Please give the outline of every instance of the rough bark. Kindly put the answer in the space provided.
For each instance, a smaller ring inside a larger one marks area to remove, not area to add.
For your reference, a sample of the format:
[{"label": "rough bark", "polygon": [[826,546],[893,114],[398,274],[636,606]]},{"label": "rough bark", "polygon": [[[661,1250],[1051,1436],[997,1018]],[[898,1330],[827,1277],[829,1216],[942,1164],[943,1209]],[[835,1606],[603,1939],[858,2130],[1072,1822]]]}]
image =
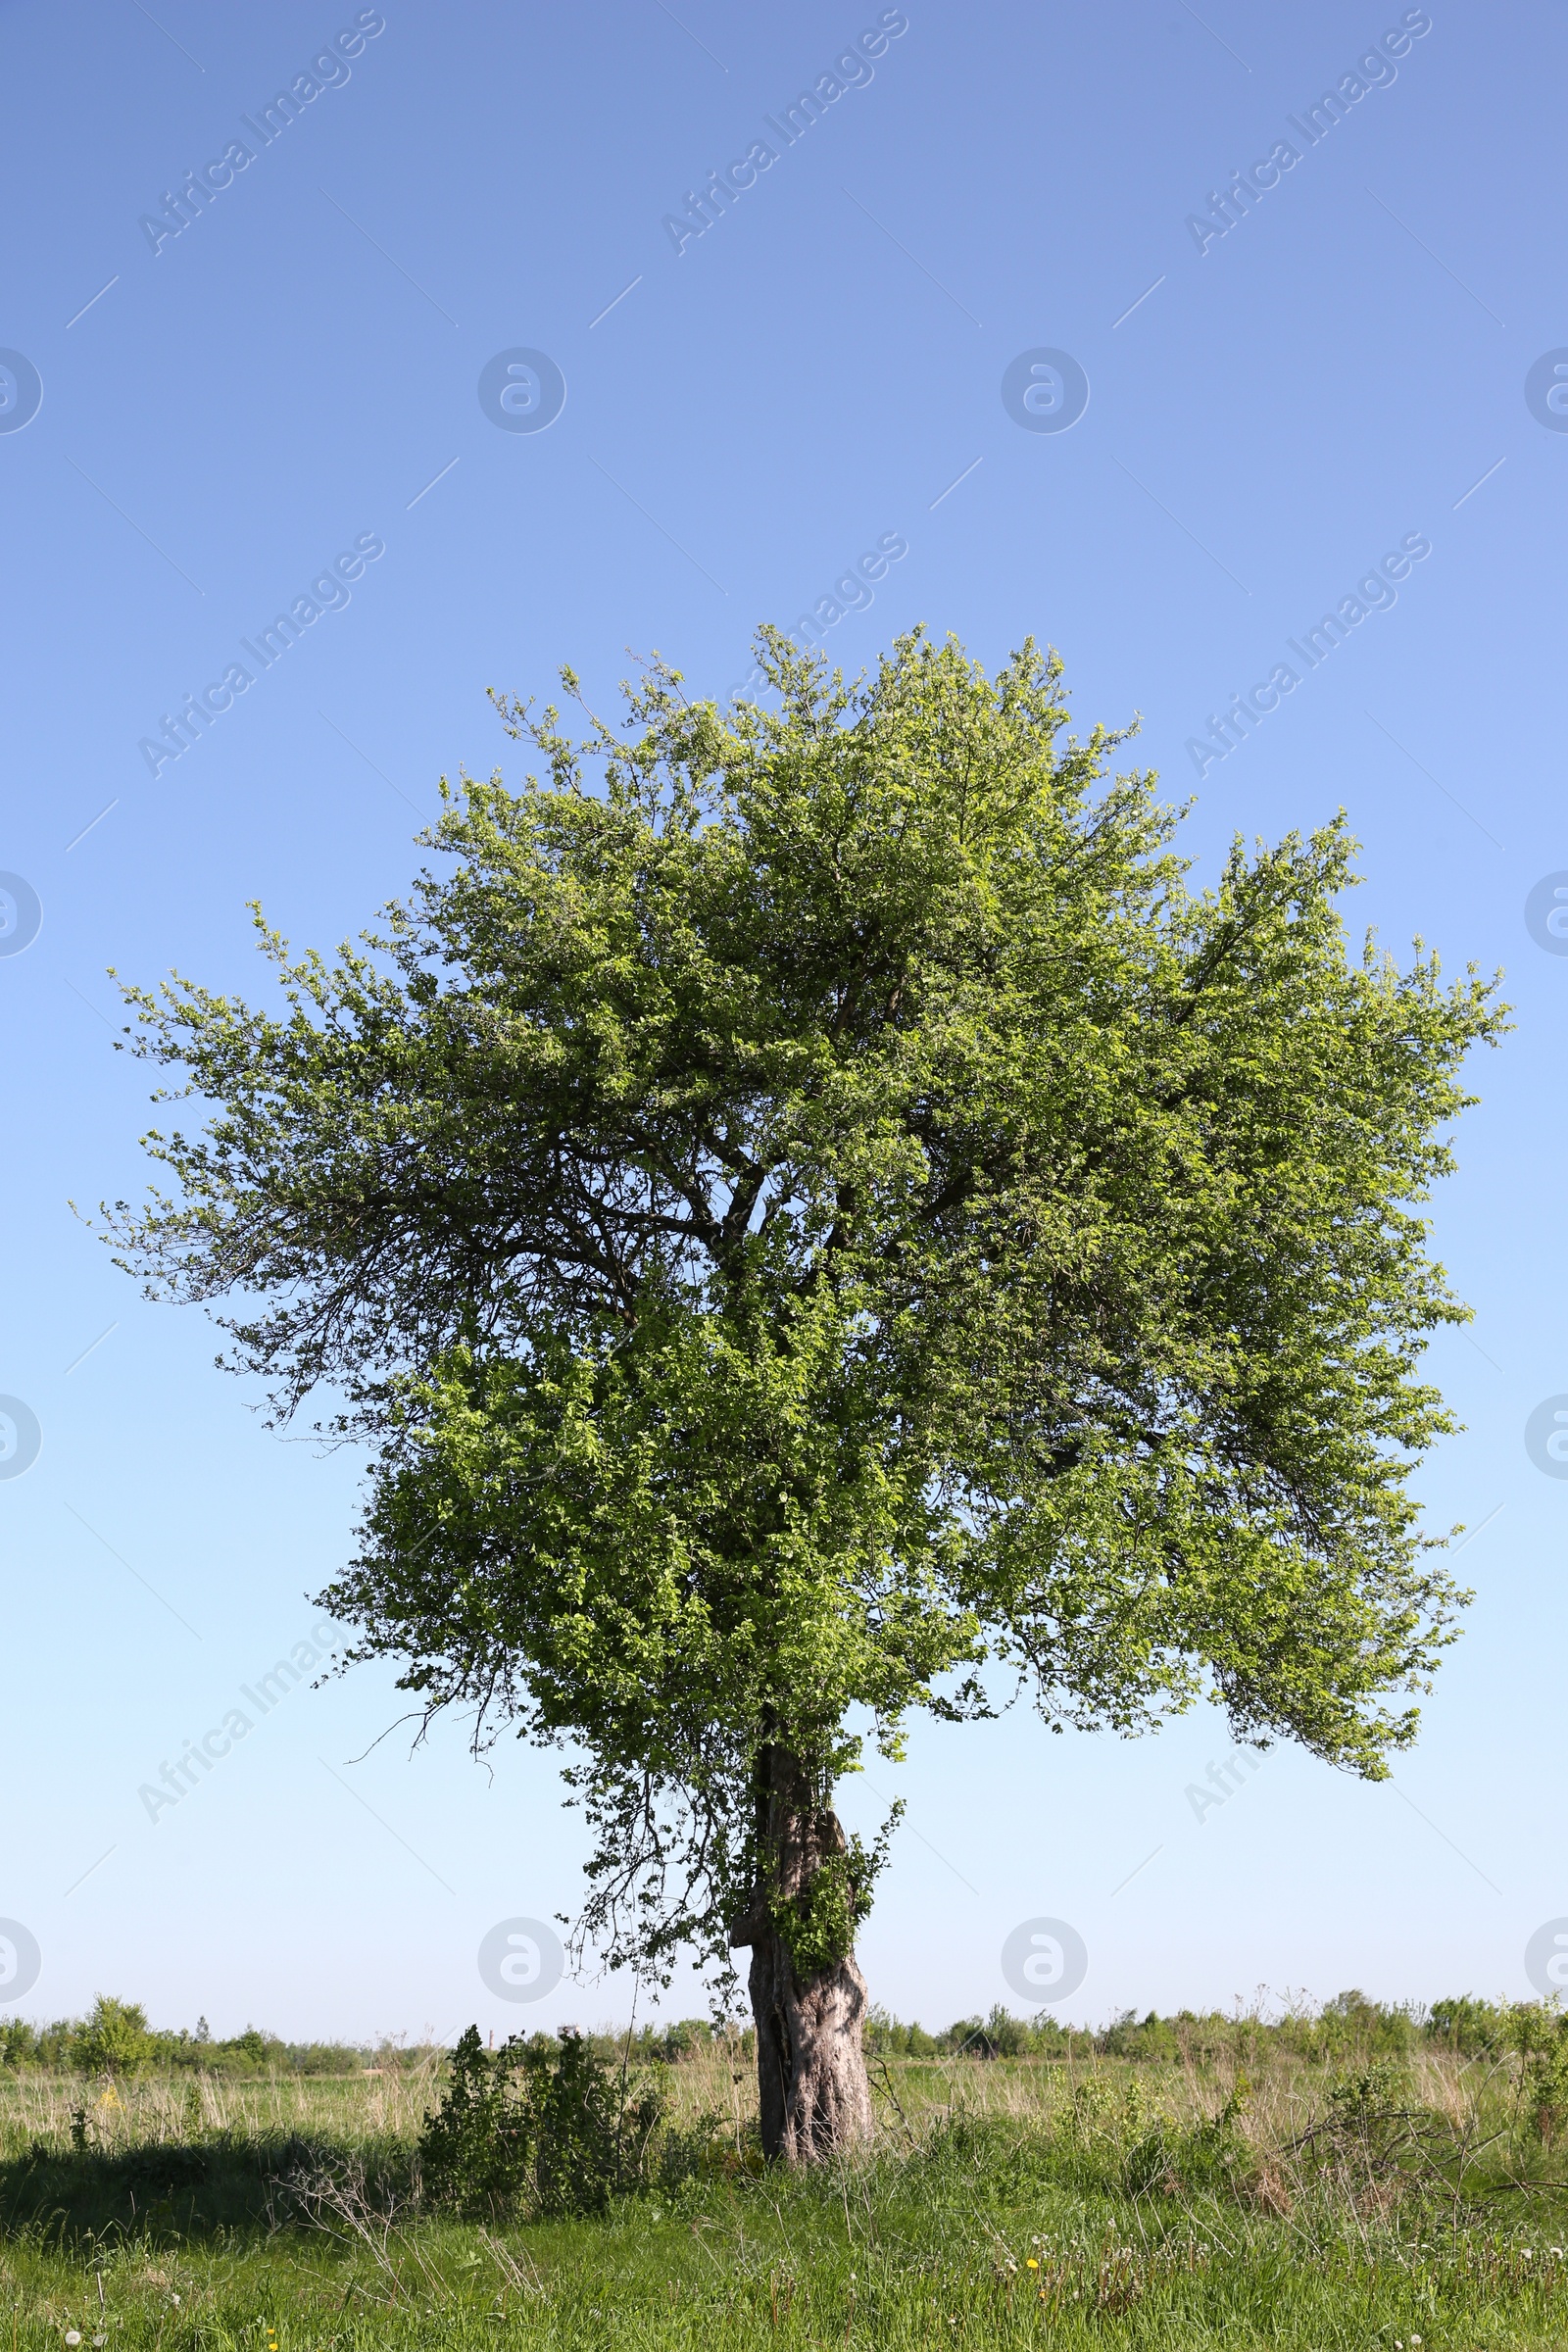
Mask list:
[{"label": "rough bark", "polygon": [[852,1954],[803,1983],[796,1974],[787,1944],[775,1934],[754,1939],[749,1984],[757,2032],[760,2126],[764,2154],[795,2164],[813,2163],[834,2150],[868,2141],[872,2127],[869,2089],[861,2042],[861,2026],[866,2004],[865,1984]]},{"label": "rough bark", "polygon": [[846,1851],[844,1834],[835,1814],[813,1804],[799,1761],[777,1746],[763,1750],[759,1785],[759,1847],[764,1859],[764,1879],[746,1913],[731,1929],[731,1944],[752,1946],[749,1987],[756,2026],[760,2124],[764,2156],[798,2164],[814,2162],[834,2151],[868,2141],[872,2129],[871,2104],[861,2037],[867,1991],[852,1950],[815,1972],[802,1973],[770,1907],[774,1896],[789,1900],[808,1891],[823,1860]]}]

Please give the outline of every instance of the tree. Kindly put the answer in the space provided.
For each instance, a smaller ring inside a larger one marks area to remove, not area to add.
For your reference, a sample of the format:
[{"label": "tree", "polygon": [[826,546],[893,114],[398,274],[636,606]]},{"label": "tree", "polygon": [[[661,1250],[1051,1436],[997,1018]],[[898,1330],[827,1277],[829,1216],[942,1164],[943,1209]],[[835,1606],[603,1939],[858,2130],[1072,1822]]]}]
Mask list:
[{"label": "tree", "polygon": [[79,2071],[123,2080],[139,2073],[150,2061],[154,2045],[143,2006],[101,1994],[74,2037],[73,2058]]},{"label": "tree", "polygon": [[177,980],[155,996],[132,989],[137,1046],[212,1106],[204,1133],[148,1138],[178,1191],[115,1218],[124,1259],[160,1297],[241,1299],[228,1362],[266,1377],[283,1416],[333,1383],[332,1430],[372,1446],[360,1550],[322,1599],[429,1709],[471,1706],[476,1745],[504,1726],[572,1752],[564,1774],[596,1834],[580,1932],[619,1962],[666,1972],[676,1947],[750,1948],[764,2146],[803,2159],[869,2131],[854,1933],[883,1854],[843,1837],[832,1794],[862,1753],[855,1709],[889,1755],[918,1710],[952,1721],[989,1713],[1010,1672],[1028,1679],[1046,1720],[1134,1730],[1211,1694],[1245,1740],[1290,1735],[1326,1760],[1376,1778],[1417,1720],[1389,1694],[1423,1687],[1460,1598],[1418,1532],[1407,1473],[1449,1419],[1413,1368],[1432,1326],[1460,1319],[1414,1205],[1446,1168],[1465,1049],[1500,1025],[1489,986],[1347,952],[1334,898],[1351,878],[1344,820],[1250,857],[1237,845],[1212,889],[1190,893],[1149,773],[1106,776],[1118,734],[1067,737],[1058,662],[1027,644],[998,676],[916,632],[856,687],[764,630],[760,658],[781,707],[694,705],[656,662],[616,727],[498,701],[508,730],[543,755],[545,780],[460,782],[427,843],[444,861],[333,965],[260,927],[282,996],[268,1012]]}]

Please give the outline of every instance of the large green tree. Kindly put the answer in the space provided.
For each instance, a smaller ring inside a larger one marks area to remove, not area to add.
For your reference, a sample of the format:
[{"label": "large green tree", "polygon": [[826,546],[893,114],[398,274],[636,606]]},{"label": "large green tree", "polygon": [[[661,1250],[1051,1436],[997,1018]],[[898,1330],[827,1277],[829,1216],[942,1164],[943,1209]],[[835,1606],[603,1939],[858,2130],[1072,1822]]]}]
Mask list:
[{"label": "large green tree", "polygon": [[1108,773],[1118,735],[1068,736],[1058,664],[1027,645],[992,679],[955,644],[908,636],[857,687],[763,631],[760,661],[779,707],[697,705],[656,664],[616,727],[500,703],[509,729],[542,755],[542,780],[462,782],[428,843],[440,859],[359,948],[299,959],[264,929],[280,994],[268,1011],[179,982],[134,1001],[138,1050],[176,1070],[209,1108],[202,1133],[149,1138],[177,1189],[117,1218],[125,1258],[162,1296],[237,1299],[230,1361],[266,1376],[284,1415],[324,1386],[333,1426],[372,1446],[361,1544],[323,1600],[429,1709],[468,1704],[482,1740],[505,1723],[560,1747],[595,1835],[582,1931],[614,1958],[658,1969],[690,1940],[711,1957],[749,1945],[764,2145],[802,2159],[869,2130],[854,1936],[880,1855],[844,1838],[832,1803],[869,1723],[886,1753],[915,1712],[971,1717],[1021,1671],[1048,1721],[1135,1729],[1209,1694],[1248,1740],[1285,1735],[1367,1777],[1412,1738],[1420,1688],[1460,1599],[1418,1531],[1406,1474],[1448,1420],[1413,1368],[1431,1327],[1458,1319],[1416,1205],[1446,1167],[1465,1049],[1499,1025],[1488,987],[1348,953],[1336,906],[1353,849],[1341,823],[1228,861],[1212,889],[1191,893],[1151,775]]}]

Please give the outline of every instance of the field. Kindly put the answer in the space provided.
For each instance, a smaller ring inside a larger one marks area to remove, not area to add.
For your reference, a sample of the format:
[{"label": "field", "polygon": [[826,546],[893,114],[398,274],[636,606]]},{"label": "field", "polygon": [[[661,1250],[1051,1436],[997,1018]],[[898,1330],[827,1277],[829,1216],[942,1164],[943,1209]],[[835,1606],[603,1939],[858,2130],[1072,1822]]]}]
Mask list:
[{"label": "field", "polygon": [[101,2352],[326,2352],[329,2346],[643,2347],[993,2345],[1360,2348],[1440,2352],[1568,2343],[1568,2178],[1519,2057],[1426,2047],[1330,2072],[1263,2043],[1249,2054],[1152,2063],[1112,2057],[877,2059],[880,2139],[871,2157],[805,2178],[762,2172],[754,2153],[751,2082],[739,2047],[713,2043],[667,2070],[670,2110],[665,2177],[595,2220],[479,2224],[437,2219],[412,2201],[410,2153],[440,2083],[440,2053],[384,2053],[380,2073],[228,2081],[187,2072],[109,2087],[76,2075],[0,2071],[0,2253],[13,2352],[84,2344]]}]

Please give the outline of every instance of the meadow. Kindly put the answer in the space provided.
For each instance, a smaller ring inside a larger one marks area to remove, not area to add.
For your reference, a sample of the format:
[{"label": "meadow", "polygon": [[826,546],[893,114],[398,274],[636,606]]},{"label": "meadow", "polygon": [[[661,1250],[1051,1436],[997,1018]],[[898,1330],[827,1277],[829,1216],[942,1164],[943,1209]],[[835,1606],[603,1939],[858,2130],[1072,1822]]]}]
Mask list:
[{"label": "meadow", "polygon": [[[587,2217],[442,2211],[421,2180],[415,2150],[451,2071],[436,2049],[293,2054],[255,2035],[249,2061],[195,2057],[119,2078],[42,2063],[0,2066],[0,2269],[13,2351],[327,2352],[327,2347],[633,2347],[1025,2345],[1480,2351],[1481,2347],[1568,2345],[1568,2110],[1555,2013],[1451,2004],[1448,2032],[1365,2002],[1312,2021],[1126,2020],[1099,2034],[1044,2035],[998,2016],[936,2038],[881,2018],[868,2037],[879,2123],[874,2150],[804,2177],[760,2165],[747,2036],[690,2034],[625,2050],[627,2089],[655,2082],[663,2111],[634,2188]],[[613,2082],[617,2045],[594,2043]]]}]

